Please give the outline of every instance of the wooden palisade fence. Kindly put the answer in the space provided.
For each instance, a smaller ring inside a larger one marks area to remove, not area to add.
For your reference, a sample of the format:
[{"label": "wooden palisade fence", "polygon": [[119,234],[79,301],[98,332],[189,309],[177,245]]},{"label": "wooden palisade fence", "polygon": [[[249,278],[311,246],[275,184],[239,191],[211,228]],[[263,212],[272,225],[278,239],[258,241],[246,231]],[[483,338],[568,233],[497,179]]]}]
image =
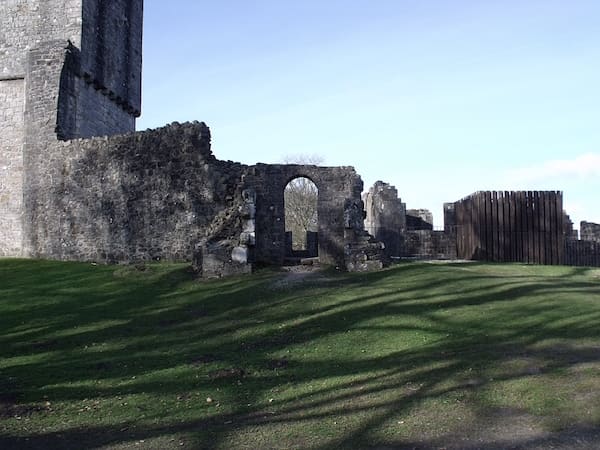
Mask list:
[{"label": "wooden palisade fence", "polygon": [[574,266],[585,266],[600,267],[600,242],[567,239],[565,243],[565,247],[564,264]]},{"label": "wooden palisade fence", "polygon": [[475,193],[455,203],[457,247],[457,255],[459,259],[469,259],[500,262],[518,262],[555,265],[564,263],[565,241],[563,223],[563,205],[562,192],[554,191],[488,191]]}]

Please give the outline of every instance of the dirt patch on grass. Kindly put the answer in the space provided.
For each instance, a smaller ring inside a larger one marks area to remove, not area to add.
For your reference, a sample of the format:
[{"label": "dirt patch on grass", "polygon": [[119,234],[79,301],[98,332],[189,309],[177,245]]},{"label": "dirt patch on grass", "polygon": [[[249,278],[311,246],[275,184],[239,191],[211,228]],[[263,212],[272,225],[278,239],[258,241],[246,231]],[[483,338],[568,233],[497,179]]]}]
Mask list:
[{"label": "dirt patch on grass", "polygon": [[543,419],[516,408],[498,408],[479,412],[459,429],[443,436],[419,439],[390,446],[374,447],[379,449],[388,448],[408,448],[458,450],[470,450],[481,449],[498,450],[511,449],[544,450],[548,449],[563,450],[571,449],[584,450],[600,448],[600,428],[586,425],[575,425],[560,431],[551,431],[543,424]]},{"label": "dirt patch on grass", "polygon": [[240,368],[230,368],[226,369],[222,369],[211,371],[208,375],[209,379],[236,379],[243,378],[247,373],[244,369]]},{"label": "dirt patch on grass", "polygon": [[295,266],[285,266],[281,268],[281,275],[276,278],[271,284],[269,288],[273,290],[283,290],[296,287],[310,281],[312,283],[326,280],[325,272],[319,265],[297,265]]},{"label": "dirt patch on grass", "polygon": [[19,419],[23,417],[27,417],[35,413],[51,411],[49,402],[46,406],[39,405],[23,404],[16,403],[18,396],[13,396],[10,394],[3,394],[0,397],[0,419],[14,418]]}]

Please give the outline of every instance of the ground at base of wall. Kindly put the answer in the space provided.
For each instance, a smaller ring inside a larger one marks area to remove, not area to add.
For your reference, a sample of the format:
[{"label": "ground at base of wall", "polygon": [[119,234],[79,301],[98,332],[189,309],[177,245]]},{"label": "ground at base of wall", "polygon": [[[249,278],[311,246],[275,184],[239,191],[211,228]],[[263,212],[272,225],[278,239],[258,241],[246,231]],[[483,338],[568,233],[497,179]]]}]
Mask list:
[{"label": "ground at base of wall", "polygon": [[417,256],[413,257],[392,257],[391,260],[392,264],[397,263],[408,262],[412,261],[416,262],[433,263],[444,264],[463,263],[467,263],[476,262],[476,260],[456,259],[451,259],[439,258],[439,259],[428,257],[422,257]]},{"label": "ground at base of wall", "polygon": [[333,280],[331,274],[334,269],[328,266],[322,266],[318,264],[314,264],[312,265],[296,265],[284,266],[279,269],[280,274],[273,281],[270,286],[271,289],[276,290],[283,290],[296,287],[305,283],[318,284]]}]

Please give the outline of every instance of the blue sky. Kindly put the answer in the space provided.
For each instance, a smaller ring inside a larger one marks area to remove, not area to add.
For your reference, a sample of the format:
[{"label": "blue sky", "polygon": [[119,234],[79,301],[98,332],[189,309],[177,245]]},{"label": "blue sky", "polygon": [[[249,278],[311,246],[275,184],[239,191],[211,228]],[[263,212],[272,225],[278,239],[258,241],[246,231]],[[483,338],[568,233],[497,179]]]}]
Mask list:
[{"label": "blue sky", "polygon": [[394,184],[407,207],[432,209],[437,227],[442,225],[442,202],[454,201],[478,190],[550,189],[564,191],[565,207],[577,224],[581,219],[600,223],[600,208],[596,196],[600,188],[600,2],[593,0],[450,1],[436,0],[256,0],[221,0],[217,2],[147,0],[145,4],[143,111],[137,129],[154,128],[175,121],[204,120],[211,128],[214,154],[220,159],[249,163],[277,163],[294,154],[319,155],[326,165],[353,165],[362,176],[366,190],[378,179]]}]

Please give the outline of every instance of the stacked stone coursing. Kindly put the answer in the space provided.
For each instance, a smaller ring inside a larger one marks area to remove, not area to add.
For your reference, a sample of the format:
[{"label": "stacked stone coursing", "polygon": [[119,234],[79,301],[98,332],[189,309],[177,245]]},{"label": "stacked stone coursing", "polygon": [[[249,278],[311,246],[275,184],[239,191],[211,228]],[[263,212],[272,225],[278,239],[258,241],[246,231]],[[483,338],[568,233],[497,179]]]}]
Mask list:
[{"label": "stacked stone coursing", "polygon": [[430,211],[423,209],[415,209],[407,210],[405,204],[401,202],[395,187],[378,180],[371,189],[363,196],[366,206],[365,229],[385,245],[385,253],[388,258],[445,259],[456,259],[456,235],[453,203],[444,204],[445,231],[433,231],[433,217]]},{"label": "stacked stone coursing", "polygon": [[[30,254],[31,219],[30,206],[36,206],[38,194],[45,189],[46,175],[51,175],[58,155],[51,154],[56,140],[134,132],[135,118],[139,115],[141,95],[142,0],[116,0],[109,2],[98,0],[5,0],[0,3],[0,103],[2,110],[0,131],[0,256],[26,256]],[[49,170],[36,171],[37,166],[41,166],[49,160]]]},{"label": "stacked stone coursing", "polygon": [[[352,167],[320,167],[312,165],[276,165],[258,164],[249,168],[249,172],[244,178],[245,184],[253,188],[256,195],[256,246],[254,250],[255,262],[282,265],[286,255],[285,211],[284,194],[285,186],[294,178],[305,177],[311,180],[317,186],[318,192],[317,206],[318,224],[318,254],[320,263],[344,267],[352,252],[348,249],[357,247],[359,239],[355,233],[349,232],[358,228],[363,231],[363,205],[361,200],[362,180]],[[354,205],[359,212],[361,224],[348,220],[349,210],[353,209],[348,205]]]},{"label": "stacked stone coursing", "polygon": [[402,252],[402,256],[411,258],[420,259],[452,260],[457,258],[456,241],[456,235],[444,231],[422,230],[412,230],[405,233]]},{"label": "stacked stone coursing", "polygon": [[580,236],[581,240],[593,242],[600,242],[600,224],[592,223],[593,222],[582,221],[580,224]]},{"label": "stacked stone coursing", "polygon": [[82,0],[3,0],[0,5],[0,79],[25,77],[27,53],[41,43],[53,40],[70,41],[77,46],[81,46],[82,6]]},{"label": "stacked stone coursing", "polygon": [[180,125],[176,124],[156,130],[114,137],[57,142],[52,150],[53,158],[32,169],[39,173],[46,172],[43,189],[38,190],[31,205],[31,255],[37,257],[115,262],[155,259],[180,260],[191,260],[195,244],[205,237],[214,219],[233,205],[244,165],[216,160],[211,151],[209,129],[202,123]]},{"label": "stacked stone coursing", "polygon": [[[210,150],[210,131],[204,123],[175,124],[159,129],[118,136],[55,142],[50,148],[46,143],[47,158],[30,160],[29,168],[42,182],[29,186],[28,223],[29,252],[31,256],[55,259],[112,262],[130,262],[148,260],[194,261],[196,268],[206,277],[248,272],[251,262],[282,265],[285,255],[284,206],[283,193],[288,180],[297,176],[309,176],[319,186],[319,256],[322,263],[344,266],[353,253],[348,248],[357,249],[362,225],[361,179],[352,168],[262,164],[251,166],[216,159]],[[346,220],[347,204],[354,204],[360,215],[360,222]],[[372,251],[367,259],[372,261],[376,255]],[[364,264],[354,270],[367,270]]]},{"label": "stacked stone coursing", "polygon": [[0,256],[20,256],[22,247],[23,182],[23,155],[24,123],[23,119],[24,107],[24,81],[19,79],[0,81],[0,103],[2,107],[0,125]]},{"label": "stacked stone coursing", "polygon": [[403,246],[404,238],[403,236],[406,231],[406,206],[401,200],[395,187],[381,181],[377,181],[363,197],[366,211],[365,226],[365,230],[378,240],[385,243],[385,247],[384,251],[387,257],[396,257],[401,255]]},{"label": "stacked stone coursing", "polygon": [[406,211],[406,226],[407,230],[433,230],[433,214],[429,210],[425,209],[410,209]]},{"label": "stacked stone coursing", "polygon": [[247,166],[229,161],[219,161],[211,154],[209,129],[204,123],[177,124],[141,133],[133,133],[140,108],[142,0],[64,0],[26,1],[8,0],[0,4],[0,70],[0,98],[2,106],[0,169],[0,256],[26,256],[59,259],[110,262],[129,262],[149,260],[192,260],[203,276],[218,276],[248,272],[251,263],[282,264],[285,254],[285,242],[283,194],[286,183],[298,176],[309,176],[319,187],[319,256],[322,263],[342,265],[365,249],[359,245],[361,225],[345,223],[346,205],[353,204],[362,211],[360,178],[351,167],[328,168],[291,165],[265,165]]}]

